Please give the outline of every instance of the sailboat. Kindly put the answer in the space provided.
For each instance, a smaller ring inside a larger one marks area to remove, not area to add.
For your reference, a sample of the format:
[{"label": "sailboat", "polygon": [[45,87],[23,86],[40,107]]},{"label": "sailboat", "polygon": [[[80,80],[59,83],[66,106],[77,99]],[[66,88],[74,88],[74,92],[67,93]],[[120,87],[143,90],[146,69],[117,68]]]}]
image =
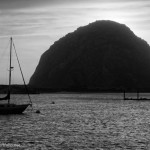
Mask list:
[{"label": "sailboat", "polygon": [[[28,92],[27,86],[26,86],[23,74],[20,63],[18,57],[15,47],[12,37],[10,39],[10,51],[9,56],[10,54],[9,59],[9,81],[7,95],[5,97],[1,98],[0,97],[0,101],[5,101],[3,100],[7,101],[7,103],[1,104],[0,105],[0,115],[3,114],[1,115],[6,114],[4,115],[11,114],[20,114],[24,112],[27,108],[28,106],[32,106],[32,102],[30,96]],[[13,47],[16,55],[16,56],[19,67],[21,73],[25,88],[27,92],[30,102],[25,104],[15,104],[11,103],[11,76],[12,78],[11,73],[13,68],[12,65],[12,51]]]}]

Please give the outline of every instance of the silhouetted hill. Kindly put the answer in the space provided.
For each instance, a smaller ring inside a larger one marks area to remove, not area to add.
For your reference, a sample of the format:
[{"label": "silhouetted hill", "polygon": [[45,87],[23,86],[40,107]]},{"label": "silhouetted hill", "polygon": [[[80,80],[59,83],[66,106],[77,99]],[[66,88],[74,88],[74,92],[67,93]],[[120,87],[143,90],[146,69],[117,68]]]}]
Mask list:
[{"label": "silhouetted hill", "polygon": [[77,30],[73,32],[68,34],[57,41],[42,55],[39,63],[35,71],[30,80],[29,84],[36,87],[65,90],[86,90],[109,89],[123,89],[150,88],[150,48],[148,44],[143,40],[135,35],[127,26],[111,21],[97,21],[86,26],[78,28]]}]

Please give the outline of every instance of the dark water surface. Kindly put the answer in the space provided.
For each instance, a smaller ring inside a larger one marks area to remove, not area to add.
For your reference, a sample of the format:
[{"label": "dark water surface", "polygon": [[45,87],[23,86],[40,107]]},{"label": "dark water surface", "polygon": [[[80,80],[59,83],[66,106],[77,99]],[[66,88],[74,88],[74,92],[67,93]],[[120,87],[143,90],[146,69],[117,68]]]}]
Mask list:
[{"label": "dark water surface", "polygon": [[[150,150],[150,101],[122,101],[122,94],[42,94],[40,95],[31,95],[34,103],[34,111],[32,112],[30,108],[22,115],[18,115],[0,116],[0,149],[27,150]],[[40,114],[36,114],[35,112],[38,108],[41,112]],[[20,95],[15,95],[17,99],[24,96]],[[55,105],[50,103],[55,100]]]}]

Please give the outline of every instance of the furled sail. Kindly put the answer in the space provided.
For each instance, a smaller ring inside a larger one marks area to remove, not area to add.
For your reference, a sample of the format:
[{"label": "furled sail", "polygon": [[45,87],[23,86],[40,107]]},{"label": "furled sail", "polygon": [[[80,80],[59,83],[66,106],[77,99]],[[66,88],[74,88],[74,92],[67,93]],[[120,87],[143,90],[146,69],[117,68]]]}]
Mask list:
[{"label": "furled sail", "polygon": [[5,100],[11,99],[10,98],[10,92],[8,92],[6,96],[2,98],[0,98],[0,101]]}]

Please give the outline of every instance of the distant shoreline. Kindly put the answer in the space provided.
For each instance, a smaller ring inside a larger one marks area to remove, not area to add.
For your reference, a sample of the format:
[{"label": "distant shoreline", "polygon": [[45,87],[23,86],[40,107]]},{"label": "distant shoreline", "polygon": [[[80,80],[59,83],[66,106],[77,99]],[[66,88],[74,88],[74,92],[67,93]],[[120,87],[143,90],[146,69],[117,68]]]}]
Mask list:
[{"label": "distant shoreline", "polygon": [[[92,93],[125,93],[123,92],[130,93],[138,93],[136,92],[143,93],[150,93],[150,89],[148,88],[132,89],[118,89],[120,88],[116,89],[115,88],[109,89],[102,89],[98,88],[94,89],[80,88],[72,89],[54,88],[56,89],[48,88],[36,88],[29,85],[27,85],[28,89],[28,92],[31,94],[46,94],[51,93],[64,94],[68,94],[75,93],[73,94],[87,93],[85,94]],[[11,86],[11,93],[14,94],[26,94],[27,92],[24,85],[17,85],[15,84]],[[0,85],[0,94],[4,94],[7,93],[8,89],[8,85]]]}]

